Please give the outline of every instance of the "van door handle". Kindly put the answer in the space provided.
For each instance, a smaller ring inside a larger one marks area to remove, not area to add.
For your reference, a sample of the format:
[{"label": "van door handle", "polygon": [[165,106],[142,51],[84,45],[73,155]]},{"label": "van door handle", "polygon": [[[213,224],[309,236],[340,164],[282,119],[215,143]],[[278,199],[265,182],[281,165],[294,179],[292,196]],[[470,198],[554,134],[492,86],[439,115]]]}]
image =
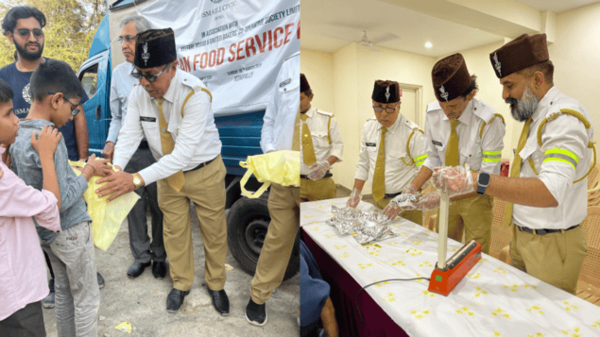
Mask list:
[{"label": "van door handle", "polygon": [[96,115],[96,119],[100,121],[101,119],[101,107],[99,104],[96,108],[95,115]]}]

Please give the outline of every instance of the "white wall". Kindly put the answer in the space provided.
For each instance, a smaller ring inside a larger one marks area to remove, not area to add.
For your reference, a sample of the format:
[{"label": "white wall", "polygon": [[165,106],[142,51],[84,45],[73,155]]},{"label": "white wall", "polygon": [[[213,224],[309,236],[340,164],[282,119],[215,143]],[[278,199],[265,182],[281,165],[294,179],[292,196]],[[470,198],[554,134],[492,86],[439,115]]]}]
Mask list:
[{"label": "white wall", "polygon": [[[419,123],[423,127],[426,104],[435,98],[430,82],[430,71],[436,59],[380,47],[373,51],[353,43],[333,54],[328,54],[305,49],[301,49],[301,72],[305,73],[315,94],[312,106],[328,111],[333,112],[337,120],[344,142],[344,151],[343,162],[335,165],[333,171],[335,182],[351,189],[354,182],[354,173],[358,158],[362,128],[365,121],[373,115],[371,96],[374,81],[378,79],[384,79],[394,80],[413,87],[420,87],[423,98],[422,109],[418,113],[421,117]],[[329,93],[329,88],[333,89],[332,99],[320,94],[321,89]],[[370,193],[371,187],[368,183],[362,193]],[[317,85],[316,81],[323,81]],[[333,103],[333,108],[328,107]],[[320,89],[316,86],[325,87]]]},{"label": "white wall", "polygon": [[590,114],[595,131],[594,138],[599,144],[595,146],[600,147],[600,93],[600,4],[594,4],[561,13],[557,17],[557,23],[556,42],[549,47],[550,57],[555,66],[554,83],[562,92],[582,102]]}]

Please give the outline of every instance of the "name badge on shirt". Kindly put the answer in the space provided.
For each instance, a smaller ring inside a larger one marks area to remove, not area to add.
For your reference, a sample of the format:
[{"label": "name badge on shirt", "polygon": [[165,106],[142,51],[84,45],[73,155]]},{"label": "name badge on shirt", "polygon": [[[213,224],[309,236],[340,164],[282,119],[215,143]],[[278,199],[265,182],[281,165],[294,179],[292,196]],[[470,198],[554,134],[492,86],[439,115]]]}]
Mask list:
[{"label": "name badge on shirt", "polygon": [[285,80],[281,82],[280,82],[279,86],[280,88],[290,83],[291,83],[291,78],[289,78]]},{"label": "name badge on shirt", "polygon": [[140,116],[140,121],[145,122],[156,122],[156,118],[154,117],[148,117]]},{"label": "name badge on shirt", "polygon": [[432,140],[432,143],[435,145],[439,146],[443,146],[443,145],[442,143],[438,141]]},{"label": "name badge on shirt", "polygon": [[376,143],[375,143],[368,142],[364,145],[372,147],[376,147]]}]

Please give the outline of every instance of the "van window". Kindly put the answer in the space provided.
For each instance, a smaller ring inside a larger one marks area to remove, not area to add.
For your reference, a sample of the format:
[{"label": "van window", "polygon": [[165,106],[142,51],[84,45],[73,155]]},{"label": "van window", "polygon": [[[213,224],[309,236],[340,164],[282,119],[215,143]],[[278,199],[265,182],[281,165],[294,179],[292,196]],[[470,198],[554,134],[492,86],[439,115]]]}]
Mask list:
[{"label": "van window", "polygon": [[97,86],[98,76],[97,71],[98,73],[98,64],[95,64],[90,67],[86,69],[80,74],[79,78],[85,91],[87,95],[90,99],[95,95],[98,89]]}]

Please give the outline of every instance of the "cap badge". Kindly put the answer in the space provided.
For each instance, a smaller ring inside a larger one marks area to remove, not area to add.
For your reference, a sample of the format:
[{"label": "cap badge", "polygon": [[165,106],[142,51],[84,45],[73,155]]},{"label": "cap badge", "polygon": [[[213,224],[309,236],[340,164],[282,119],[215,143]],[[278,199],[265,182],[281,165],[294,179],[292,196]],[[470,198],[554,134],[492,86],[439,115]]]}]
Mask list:
[{"label": "cap badge", "polygon": [[502,76],[501,73],[501,64],[498,59],[497,53],[494,53],[493,59],[495,63],[494,62],[494,67],[496,70],[498,74],[498,76]]},{"label": "cap badge", "polygon": [[150,55],[148,52],[148,43],[146,42],[143,46],[142,60],[143,59],[145,63],[146,66],[147,64],[148,59],[149,61]]},{"label": "cap badge", "polygon": [[386,91],[385,95],[386,99],[386,102],[389,102],[389,99],[391,95],[390,92],[390,86],[388,86],[387,88],[386,86]]},{"label": "cap badge", "polygon": [[440,94],[440,95],[444,100],[445,98],[446,102],[448,101],[449,93],[445,91],[445,89],[443,85],[439,88]]}]

